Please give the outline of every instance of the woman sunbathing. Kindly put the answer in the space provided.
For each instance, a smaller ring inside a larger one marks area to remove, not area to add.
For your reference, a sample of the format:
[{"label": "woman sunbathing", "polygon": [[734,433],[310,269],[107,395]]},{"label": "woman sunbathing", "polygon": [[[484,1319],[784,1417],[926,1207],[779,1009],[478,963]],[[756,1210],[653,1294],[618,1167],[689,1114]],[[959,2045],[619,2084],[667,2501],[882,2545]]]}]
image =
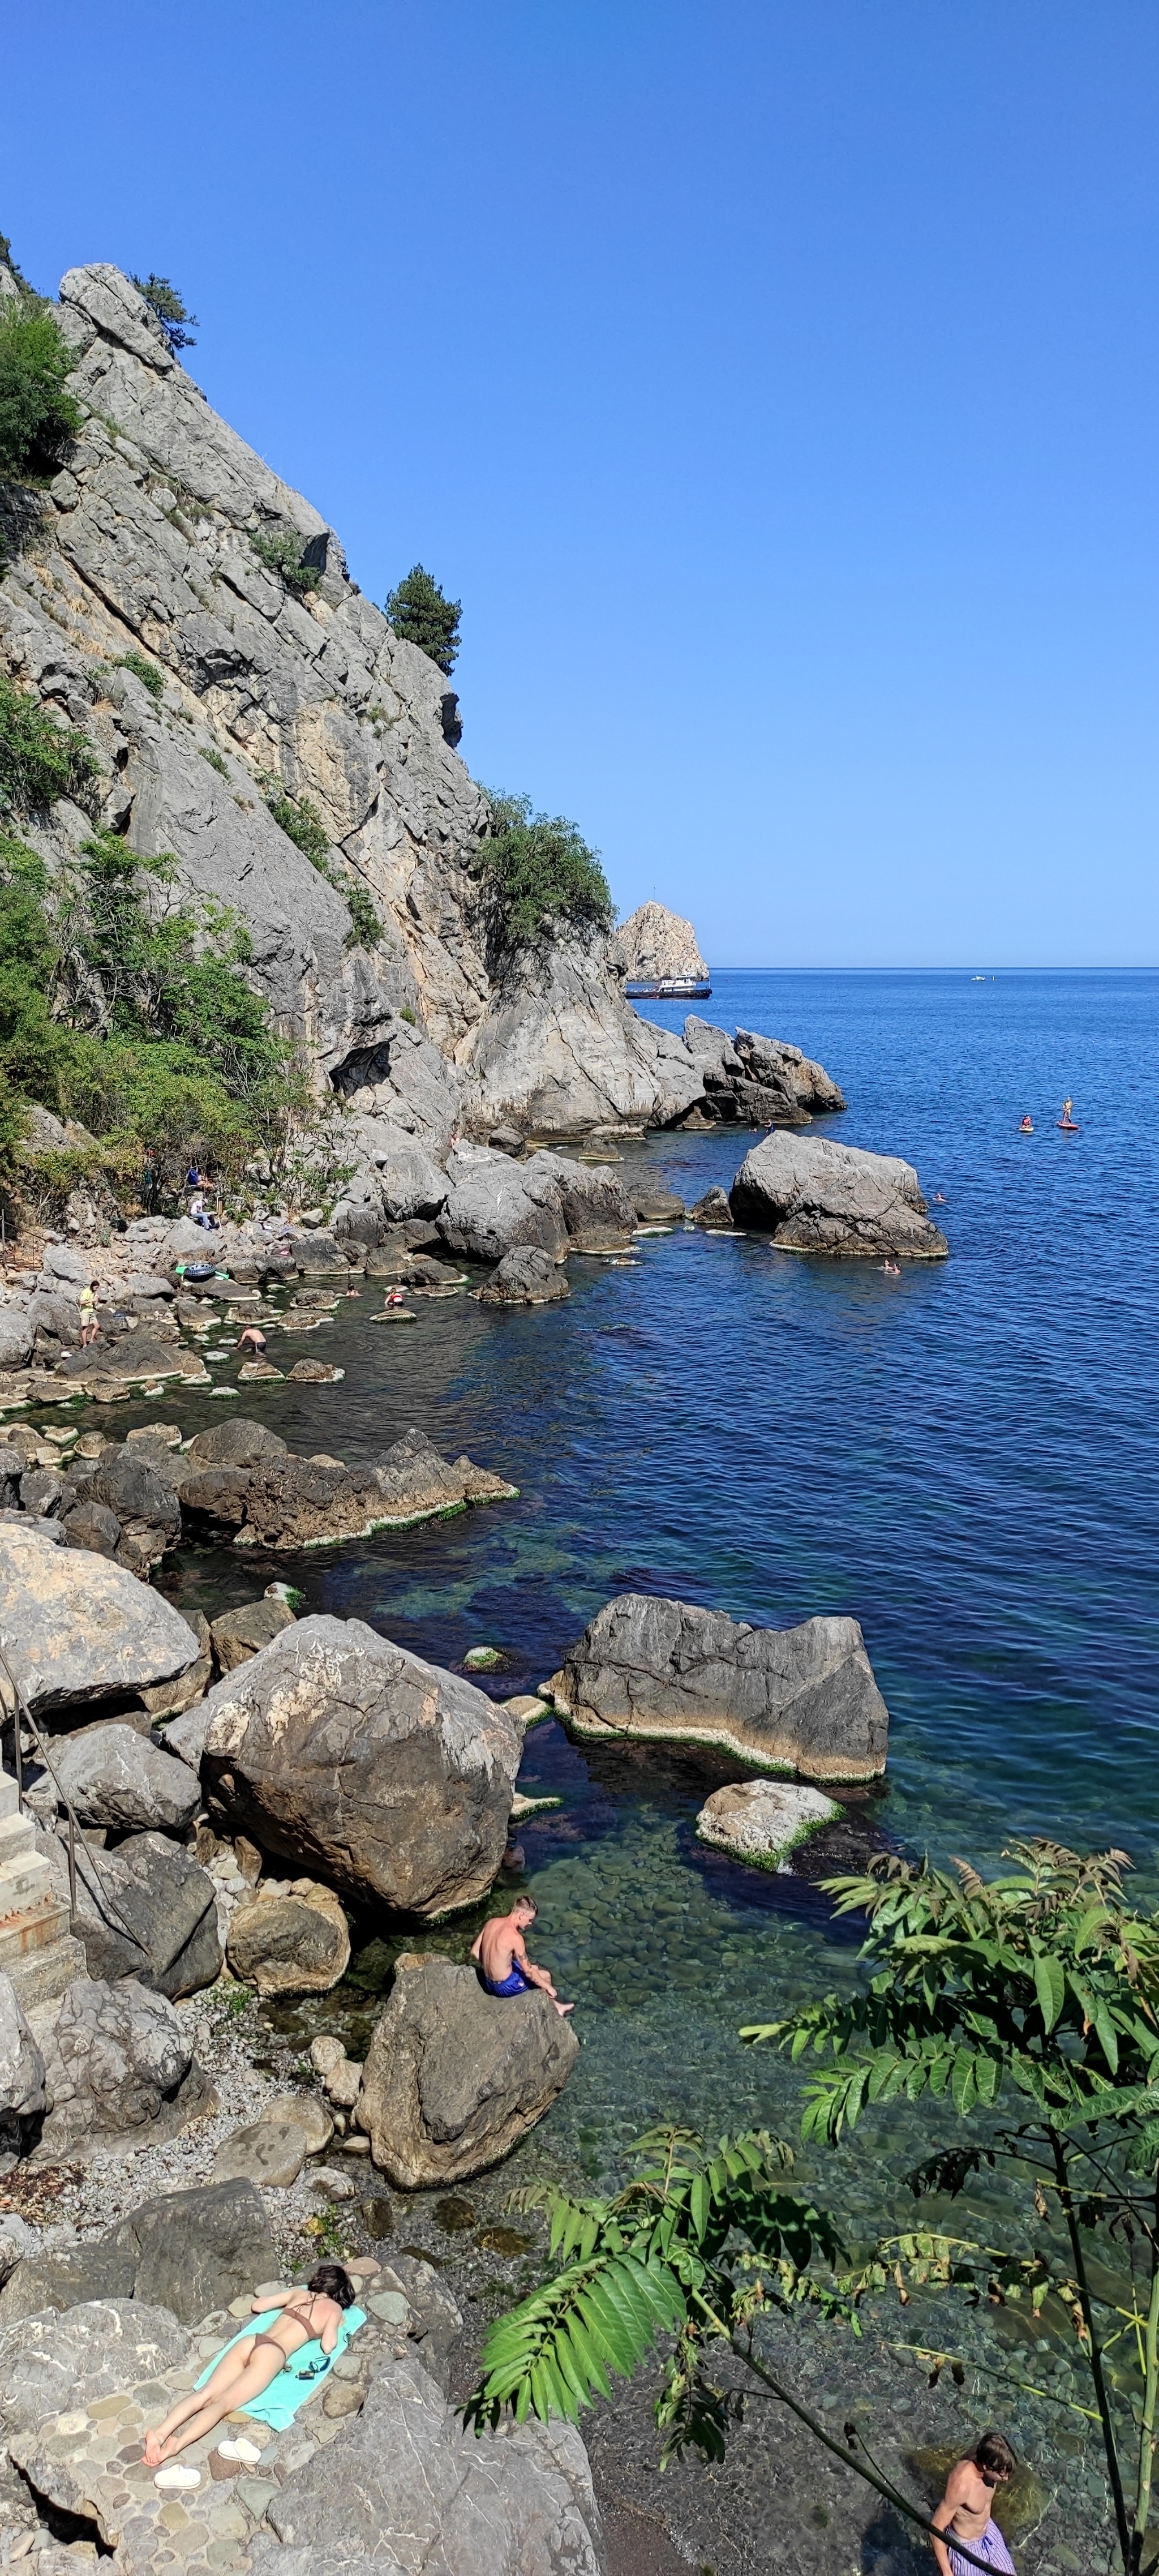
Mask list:
[{"label": "woman sunbathing", "polygon": [[322,2263],[310,2277],[305,2291],[293,2289],[274,2297],[254,2298],[253,2310],[264,2315],[281,2310],[269,2329],[242,2333],[227,2346],[202,2385],[181,2399],[159,2425],[146,2434],[143,2450],[144,2465],[155,2470],[215,2428],[228,2413],[245,2408],[265,2392],[296,2351],[316,2339],[327,2357],[335,2351],[345,2311],[355,2303],[355,2290],[344,2268],[334,2263]]}]

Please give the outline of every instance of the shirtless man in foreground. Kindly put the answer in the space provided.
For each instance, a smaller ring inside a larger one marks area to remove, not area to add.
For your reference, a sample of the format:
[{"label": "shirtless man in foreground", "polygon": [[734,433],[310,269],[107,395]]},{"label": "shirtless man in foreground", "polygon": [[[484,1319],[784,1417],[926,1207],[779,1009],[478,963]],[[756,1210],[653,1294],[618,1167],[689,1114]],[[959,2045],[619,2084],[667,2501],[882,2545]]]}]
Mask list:
[{"label": "shirtless man in foreground", "polygon": [[510,1997],[537,1987],[548,1995],[561,2018],[573,2010],[574,2005],[560,2001],[549,1973],[529,1960],[523,1938],[538,1910],[529,1895],[518,1896],[508,1914],[488,1920],[471,1948],[471,1957],[479,1963],[486,1992],[494,1996]]},{"label": "shirtless man in foreground", "polygon": [[941,2576],[972,2576],[971,2561],[962,2557],[952,2546],[955,2537],[995,2570],[1014,2576],[1014,2565],[999,2528],[990,2518],[994,2487],[1007,2482],[1016,2466],[1015,2456],[1002,2434],[992,2429],[983,2433],[972,2456],[958,2460],[948,2477],[945,2494],[933,2516],[933,2548]]}]

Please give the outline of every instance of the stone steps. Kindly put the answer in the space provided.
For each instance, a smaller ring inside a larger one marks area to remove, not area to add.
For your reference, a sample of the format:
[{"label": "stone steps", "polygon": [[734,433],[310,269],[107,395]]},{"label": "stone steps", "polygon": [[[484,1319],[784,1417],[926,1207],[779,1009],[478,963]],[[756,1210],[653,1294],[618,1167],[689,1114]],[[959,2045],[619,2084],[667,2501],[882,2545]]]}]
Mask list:
[{"label": "stone steps", "polygon": [[50,1861],[37,1849],[33,1821],[20,1811],[14,1778],[0,1769],[0,1969],[10,1977],[20,2005],[26,2011],[59,1998],[75,1978],[86,1973],[84,1945],[70,1932],[68,1906],[57,1898]]}]

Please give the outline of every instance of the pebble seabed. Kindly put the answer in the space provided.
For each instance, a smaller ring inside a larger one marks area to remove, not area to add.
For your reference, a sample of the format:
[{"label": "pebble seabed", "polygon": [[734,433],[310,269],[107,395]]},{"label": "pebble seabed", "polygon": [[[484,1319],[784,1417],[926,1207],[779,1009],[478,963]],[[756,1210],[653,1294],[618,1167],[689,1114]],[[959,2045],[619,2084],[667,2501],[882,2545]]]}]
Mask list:
[{"label": "pebble seabed", "polygon": [[[466,2323],[453,2363],[452,2396],[468,2392],[487,2323],[541,2277],[541,2222],[510,2209],[511,2193],[545,2175],[588,2190],[625,2178],[634,2137],[667,2115],[710,2136],[759,2124],[791,2139],[799,2132],[800,2081],[772,2052],[741,2049],[736,2031],[856,1976],[855,1955],[804,1878],[746,1870],[694,1841],[694,1817],[706,1794],[745,1767],[705,1750],[569,1742],[556,1718],[530,1729],[519,1789],[563,1802],[519,1825],[539,1912],[535,1941],[564,1994],[578,1997],[582,2060],[563,2099],[503,2168],[449,2194],[397,2195],[337,2139],[324,2158],[351,2175],[351,2198],[335,2205],[304,2175],[288,2190],[263,2192],[278,2250],[297,2275],[318,2251],[423,2254],[456,2292]],[[1006,2523],[1028,2576],[1097,2576],[1115,2563],[1109,2500],[1084,2374],[1075,2371],[1059,2320],[957,2310],[915,2297],[907,2308],[879,2301],[859,2340],[811,2319],[765,2328],[762,2349],[841,2441],[850,2421],[910,2496],[936,2501],[942,2467],[990,2421],[1001,2420],[1024,2464]],[[919,2538],[772,2400],[750,2396],[719,2468],[688,2461],[659,2474],[652,2371],[583,2418],[615,2576],[667,2576],[691,2565],[716,2576],[770,2567],[897,2576],[931,2563]],[[170,2145],[5,2182],[2,2194],[59,2246],[99,2233],[147,2196],[207,2179],[219,2145],[287,2084],[315,2082],[305,2051],[317,2031],[336,2031],[360,2057],[401,1946],[464,1956],[487,1907],[426,1932],[357,1922],[350,1972],[331,1996],[262,2005],[228,1984],[183,2004],[222,2108]],[[390,1616],[381,1586],[379,1623],[410,1644],[405,1610],[432,1581],[429,1528],[297,1562],[203,1546],[165,1563],[163,1588],[212,1615],[275,1578],[299,1580],[309,1607],[374,1617],[374,1580],[388,1548],[403,1616]],[[917,2216],[902,2177],[934,2139],[905,2108],[875,2118],[871,2132],[817,2161],[799,2152],[796,2179],[841,2215],[853,2253]],[[365,1331],[381,1292],[367,1284],[327,1334],[326,1353],[346,1362],[343,1430],[334,1429],[335,1389],[248,1385],[237,1391],[299,1450],[382,1446],[381,1432],[350,1441],[349,1399],[383,1338]],[[426,1382],[445,1382],[457,1332],[479,1330],[477,1305],[462,1299],[423,1305],[408,1345]],[[78,1406],[76,1419],[116,1432],[162,1416],[189,1433],[211,1419],[205,1394],[173,1386],[115,1408]],[[993,2191],[985,2203],[927,2204],[923,2216],[984,2240],[1019,2229],[1018,2208]],[[194,2551],[215,2567],[238,2562],[241,2489],[212,2510],[236,2517]],[[962,2363],[960,2386],[947,2368],[931,2389],[928,2352],[946,2344]],[[541,1669],[486,1677],[494,1697],[526,1689]],[[725,2355],[719,2381],[740,2391],[744,2374]],[[20,2534],[20,2516],[0,2532],[0,2564]],[[237,1360],[209,1348],[211,1369]]]}]

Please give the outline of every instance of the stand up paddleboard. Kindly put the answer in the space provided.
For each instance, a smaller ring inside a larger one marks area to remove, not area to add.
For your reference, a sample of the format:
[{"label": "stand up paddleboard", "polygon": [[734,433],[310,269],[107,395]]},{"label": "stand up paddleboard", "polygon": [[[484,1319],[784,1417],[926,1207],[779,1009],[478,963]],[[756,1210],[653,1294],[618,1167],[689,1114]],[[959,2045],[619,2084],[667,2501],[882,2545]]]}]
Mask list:
[{"label": "stand up paddleboard", "polygon": [[1061,1132],[1079,1132],[1079,1122],[1064,1120],[1060,1120],[1056,1123]]}]

